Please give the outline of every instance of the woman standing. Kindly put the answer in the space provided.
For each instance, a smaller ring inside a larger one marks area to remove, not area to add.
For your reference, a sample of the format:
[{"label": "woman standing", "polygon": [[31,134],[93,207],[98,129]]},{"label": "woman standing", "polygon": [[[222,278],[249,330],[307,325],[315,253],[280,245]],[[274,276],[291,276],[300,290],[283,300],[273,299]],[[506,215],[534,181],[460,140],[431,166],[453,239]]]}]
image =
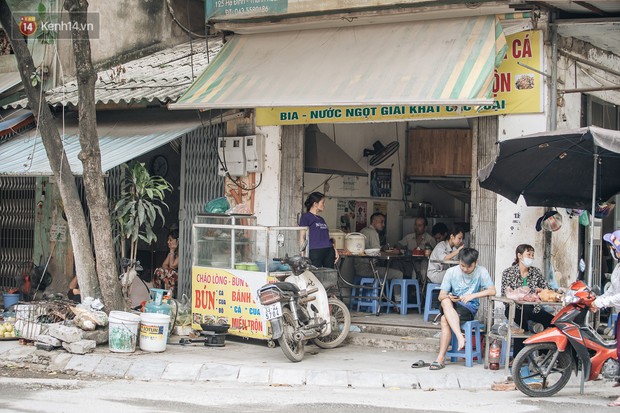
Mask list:
[{"label": "woman standing", "polygon": [[[605,234],[602,238],[610,244],[611,256],[616,264],[611,276],[611,284],[607,292],[596,298],[592,306],[594,311],[599,308],[614,307],[620,310],[620,230],[617,230],[612,233]],[[617,343],[617,353],[620,360],[620,341],[617,340],[620,338],[620,322],[616,322],[616,327],[615,335]],[[611,406],[620,406],[620,396],[615,400],[607,405]],[[615,388],[618,384],[616,382]]]},{"label": "woman standing", "polygon": [[[544,289],[549,289],[549,286],[540,269],[533,266],[534,256],[534,249],[531,245],[525,244],[521,244],[517,246],[515,253],[515,259],[511,266],[505,269],[502,274],[501,295],[506,296],[506,288],[516,289],[525,286],[529,288],[531,293],[537,293]],[[514,321],[518,324],[522,322],[521,328],[528,330],[528,321],[539,323],[545,328],[550,327],[553,316],[538,305],[525,305],[523,306],[516,306]],[[524,339],[514,339],[513,355],[516,355],[524,347],[523,343]],[[506,309],[506,315],[508,315],[508,309]]]},{"label": "woman standing", "polygon": [[338,252],[329,237],[329,229],[324,219],[317,214],[324,210],[325,204],[325,195],[319,192],[314,192],[309,195],[304,204],[307,212],[302,215],[299,222],[300,226],[309,227],[309,257],[313,265],[317,267],[321,267],[334,268],[335,263],[338,259]]}]

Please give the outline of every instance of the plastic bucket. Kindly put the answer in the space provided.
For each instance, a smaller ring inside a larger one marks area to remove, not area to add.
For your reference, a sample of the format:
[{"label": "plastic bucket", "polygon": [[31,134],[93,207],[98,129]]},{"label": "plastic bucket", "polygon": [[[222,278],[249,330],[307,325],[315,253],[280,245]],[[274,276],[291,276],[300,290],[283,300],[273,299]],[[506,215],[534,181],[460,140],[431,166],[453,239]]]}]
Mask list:
[{"label": "plastic bucket", "polygon": [[148,313],[142,313],[140,317],[141,322],[140,333],[140,349],[144,351],[153,352],[161,352],[165,351],[168,337],[170,321],[170,316],[166,314]]},{"label": "plastic bucket", "polygon": [[130,353],[135,351],[138,332],[138,328],[140,321],[140,316],[135,314],[119,311],[111,311],[109,315],[109,350],[113,352],[124,353]]},{"label": "plastic bucket", "polygon": [[6,309],[15,304],[17,304],[20,298],[20,294],[15,294],[3,293],[3,305],[5,309]]}]

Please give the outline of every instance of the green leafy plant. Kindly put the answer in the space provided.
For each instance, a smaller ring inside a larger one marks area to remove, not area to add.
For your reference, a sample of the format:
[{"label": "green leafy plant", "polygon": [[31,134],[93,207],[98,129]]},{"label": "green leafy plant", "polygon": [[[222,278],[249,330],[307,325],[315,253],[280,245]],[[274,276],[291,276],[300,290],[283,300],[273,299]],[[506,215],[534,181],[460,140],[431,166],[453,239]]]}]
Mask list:
[{"label": "green leafy plant", "polygon": [[120,234],[122,245],[122,256],[125,257],[125,241],[130,240],[130,251],[129,258],[132,265],[136,260],[138,243],[140,239],[149,244],[155,242],[157,237],[153,229],[158,216],[165,222],[161,206],[168,207],[164,200],[166,191],[172,191],[172,185],[160,176],[151,176],[143,163],[134,162],[130,165],[123,164],[124,176],[121,191],[121,196],[114,207],[113,214],[120,227]]}]

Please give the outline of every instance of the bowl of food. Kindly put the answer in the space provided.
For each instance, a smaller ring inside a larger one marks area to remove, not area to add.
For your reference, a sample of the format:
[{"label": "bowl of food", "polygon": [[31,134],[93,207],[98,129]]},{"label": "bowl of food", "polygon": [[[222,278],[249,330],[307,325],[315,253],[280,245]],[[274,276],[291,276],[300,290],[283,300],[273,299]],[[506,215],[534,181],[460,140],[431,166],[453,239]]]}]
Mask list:
[{"label": "bowl of food", "polygon": [[371,249],[365,249],[364,252],[366,255],[371,256],[376,256],[380,255],[380,248],[375,248]]}]

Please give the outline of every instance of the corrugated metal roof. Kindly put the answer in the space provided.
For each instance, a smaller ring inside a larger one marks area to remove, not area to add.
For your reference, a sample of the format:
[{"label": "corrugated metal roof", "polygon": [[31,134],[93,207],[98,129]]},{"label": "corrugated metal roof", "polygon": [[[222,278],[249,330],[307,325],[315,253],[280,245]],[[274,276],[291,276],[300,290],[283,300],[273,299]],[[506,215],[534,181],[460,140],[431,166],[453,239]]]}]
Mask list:
[{"label": "corrugated metal roof", "polygon": [[[98,112],[97,118],[102,167],[104,172],[163,145],[203,125],[193,112],[171,112],[164,109],[148,109],[144,110]],[[52,175],[47,155],[38,130],[31,130],[0,145],[0,174],[24,176],[30,175],[45,176]],[[73,113],[73,117],[65,119],[64,146],[71,169],[75,175],[81,175],[83,171],[82,164],[78,157],[80,150],[78,131],[77,114]],[[57,123],[62,136],[62,121],[58,118]]]},{"label": "corrugated metal roof", "polygon": [[11,88],[21,83],[21,78],[19,72],[7,72],[3,73],[0,73],[0,94]]},{"label": "corrugated metal roof", "polygon": [[[95,97],[96,103],[132,103],[144,101],[150,102],[157,101],[163,103],[173,102],[188,89],[193,82],[208,65],[208,61],[212,61],[223,45],[221,40],[209,40],[209,52],[204,41],[195,41],[164,50],[142,58],[125,63],[115,68],[98,72],[98,78],[95,85]],[[45,96],[48,103],[52,105],[72,105],[77,106],[78,98],[77,81],[72,79],[64,85],[46,92]],[[28,100],[24,99],[7,105],[14,108],[27,106]]]}]

